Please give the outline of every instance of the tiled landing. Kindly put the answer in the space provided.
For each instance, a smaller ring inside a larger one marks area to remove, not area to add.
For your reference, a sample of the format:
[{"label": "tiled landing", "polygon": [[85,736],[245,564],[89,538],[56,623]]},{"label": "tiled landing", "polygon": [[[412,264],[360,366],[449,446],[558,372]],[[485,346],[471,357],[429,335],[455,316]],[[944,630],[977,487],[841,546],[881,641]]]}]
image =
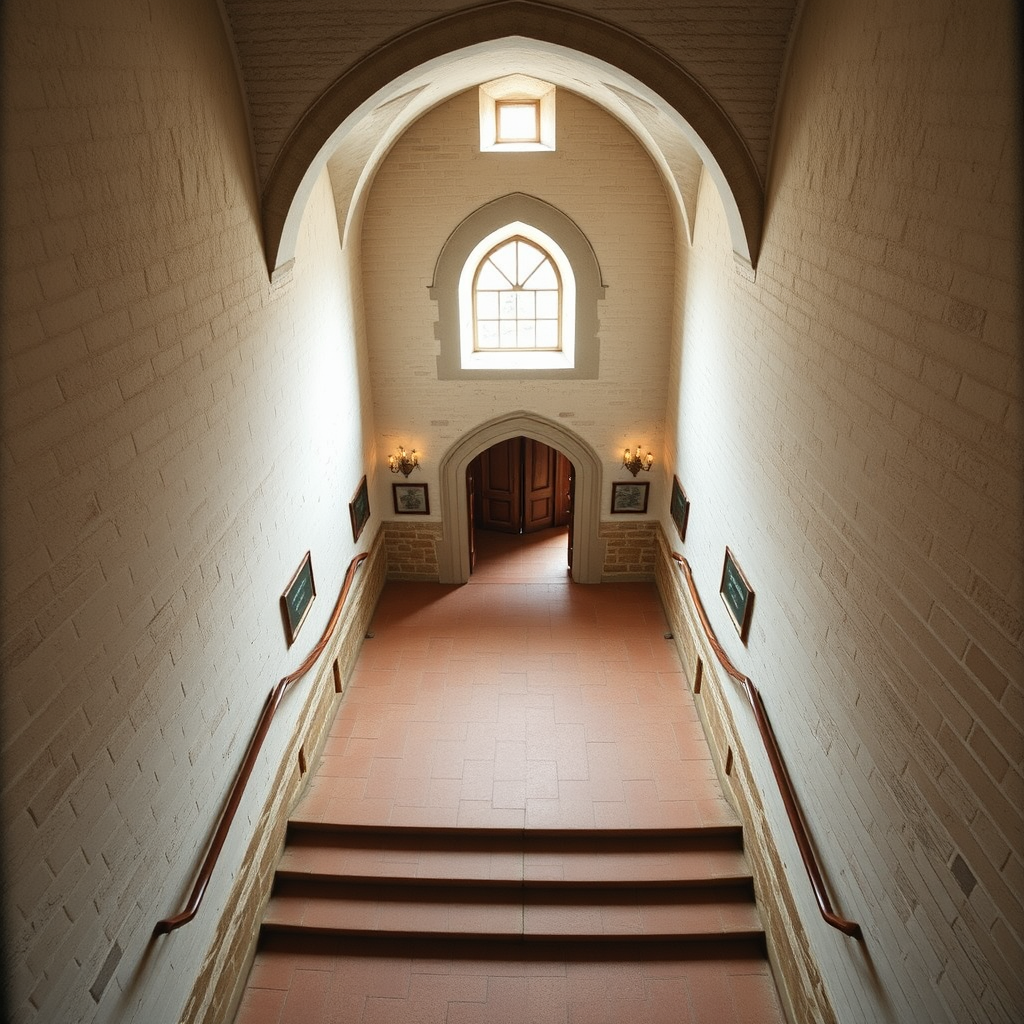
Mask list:
[{"label": "tiled landing", "polygon": [[237,1024],[348,1022],[559,1022],[579,1024],[637,1022],[781,1024],[783,1019],[766,960],[736,818],[721,792],[653,584],[572,586],[565,571],[565,537],[563,533],[529,538],[478,537],[479,566],[466,587],[388,583],[313,779],[291,818],[290,838]]},{"label": "tiled landing", "polygon": [[255,963],[238,1022],[294,1022],[304,1024],[611,1024],[782,1024],[783,1020],[766,960],[755,951],[729,957],[694,957],[691,949],[663,947],[661,959],[649,959],[634,946],[613,946],[595,951],[585,960],[524,954],[521,945],[494,946],[483,955],[478,947],[433,951],[414,944],[389,946],[388,955],[379,954],[362,942],[324,952],[260,952]]}]

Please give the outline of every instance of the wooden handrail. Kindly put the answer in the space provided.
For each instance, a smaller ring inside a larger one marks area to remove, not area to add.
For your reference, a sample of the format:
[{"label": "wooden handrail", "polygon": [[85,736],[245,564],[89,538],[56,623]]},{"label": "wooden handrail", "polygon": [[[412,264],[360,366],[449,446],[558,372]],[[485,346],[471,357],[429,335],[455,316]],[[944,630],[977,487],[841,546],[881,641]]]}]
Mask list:
[{"label": "wooden handrail", "polygon": [[760,694],[750,679],[736,668],[719,642],[709,621],[695,584],[690,566],[684,557],[674,551],[670,556],[681,564],[692,599],[709,643],[726,673],[741,684],[751,708],[775,778],[821,915],[828,924],[850,937],[863,940],[861,925],[844,918],[834,912],[825,887],[819,866],[798,806],[790,778]]},{"label": "wooden handrail", "polygon": [[210,881],[234,817],[274,716],[288,688],[307,674],[322,654],[335,630],[357,570],[368,555],[365,551],[350,562],[336,605],[320,639],[306,658],[296,670],[281,679],[268,697],[245,758],[238,772],[227,803],[222,813],[215,833],[187,904],[177,915],[158,921],[154,929],[154,935],[166,934],[188,923],[195,917]]}]

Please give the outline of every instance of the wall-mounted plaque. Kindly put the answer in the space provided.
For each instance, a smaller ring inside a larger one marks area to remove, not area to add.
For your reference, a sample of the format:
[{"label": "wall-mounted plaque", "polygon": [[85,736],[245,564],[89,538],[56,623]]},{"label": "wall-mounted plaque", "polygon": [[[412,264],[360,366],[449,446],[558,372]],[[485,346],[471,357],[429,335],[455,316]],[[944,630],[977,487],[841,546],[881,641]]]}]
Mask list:
[{"label": "wall-mounted plaque", "polygon": [[289,647],[293,643],[315,597],[315,586],[311,566],[311,554],[307,551],[298,569],[281,597],[282,610],[286,629],[287,640]]},{"label": "wall-mounted plaque", "polygon": [[725,557],[720,592],[723,601],[743,643],[746,644],[754,597],[754,593],[730,550],[727,546]]},{"label": "wall-mounted plaque", "polygon": [[689,510],[689,502],[677,477],[674,476],[671,495],[670,508],[671,516],[679,534],[680,541],[685,541],[685,536]]},{"label": "wall-mounted plaque", "polygon": [[351,522],[354,541],[358,541],[360,535],[370,516],[366,476],[364,475],[349,505]]}]

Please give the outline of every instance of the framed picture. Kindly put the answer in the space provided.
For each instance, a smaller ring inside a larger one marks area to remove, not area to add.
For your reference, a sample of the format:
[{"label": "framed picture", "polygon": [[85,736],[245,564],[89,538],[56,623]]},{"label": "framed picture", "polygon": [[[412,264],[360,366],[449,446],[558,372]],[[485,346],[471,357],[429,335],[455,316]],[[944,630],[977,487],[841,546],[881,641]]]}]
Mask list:
[{"label": "framed picture", "polygon": [[746,645],[754,598],[754,593],[728,546],[726,550],[720,592],[721,597],[743,643]]},{"label": "framed picture", "polygon": [[396,483],[392,485],[393,492],[394,510],[396,514],[429,515],[428,485],[424,483]]},{"label": "framed picture", "polygon": [[311,565],[311,553],[307,551],[298,569],[292,578],[281,597],[282,612],[285,624],[288,646],[292,645],[308,613],[316,594]]},{"label": "framed picture", "polygon": [[357,541],[366,523],[370,517],[370,512],[366,479],[364,475],[349,505],[354,542]]},{"label": "framed picture", "polygon": [[612,482],[611,513],[646,513],[648,504],[649,482]]},{"label": "framed picture", "polygon": [[680,541],[685,541],[685,536],[689,510],[689,502],[677,477],[674,475],[670,503],[670,514],[679,534]]}]

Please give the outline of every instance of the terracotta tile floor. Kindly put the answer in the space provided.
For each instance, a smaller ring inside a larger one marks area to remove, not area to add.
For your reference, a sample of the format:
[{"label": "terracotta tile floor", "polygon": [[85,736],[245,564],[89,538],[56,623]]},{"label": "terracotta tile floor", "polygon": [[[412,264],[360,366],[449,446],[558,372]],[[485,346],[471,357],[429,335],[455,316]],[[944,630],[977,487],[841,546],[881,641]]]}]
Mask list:
[{"label": "terracotta tile floor", "polygon": [[[317,769],[292,820],[367,825],[509,829],[676,829],[737,823],[718,785],[708,750],[653,583],[573,585],[566,574],[564,530],[525,537],[478,534],[478,566],[466,587],[390,582],[386,587]],[[755,953],[708,960],[682,948],[672,959],[646,960],[629,946],[617,944],[583,962],[540,953],[527,960],[520,945],[505,960],[428,954],[410,945],[408,956],[376,956],[362,946],[348,954],[258,952],[236,1023],[468,1024],[474,1022],[589,1024],[783,1022],[767,962]],[[511,870],[564,874],[570,861],[541,859]],[[476,870],[488,876],[510,870],[498,854],[484,850]]]}]

